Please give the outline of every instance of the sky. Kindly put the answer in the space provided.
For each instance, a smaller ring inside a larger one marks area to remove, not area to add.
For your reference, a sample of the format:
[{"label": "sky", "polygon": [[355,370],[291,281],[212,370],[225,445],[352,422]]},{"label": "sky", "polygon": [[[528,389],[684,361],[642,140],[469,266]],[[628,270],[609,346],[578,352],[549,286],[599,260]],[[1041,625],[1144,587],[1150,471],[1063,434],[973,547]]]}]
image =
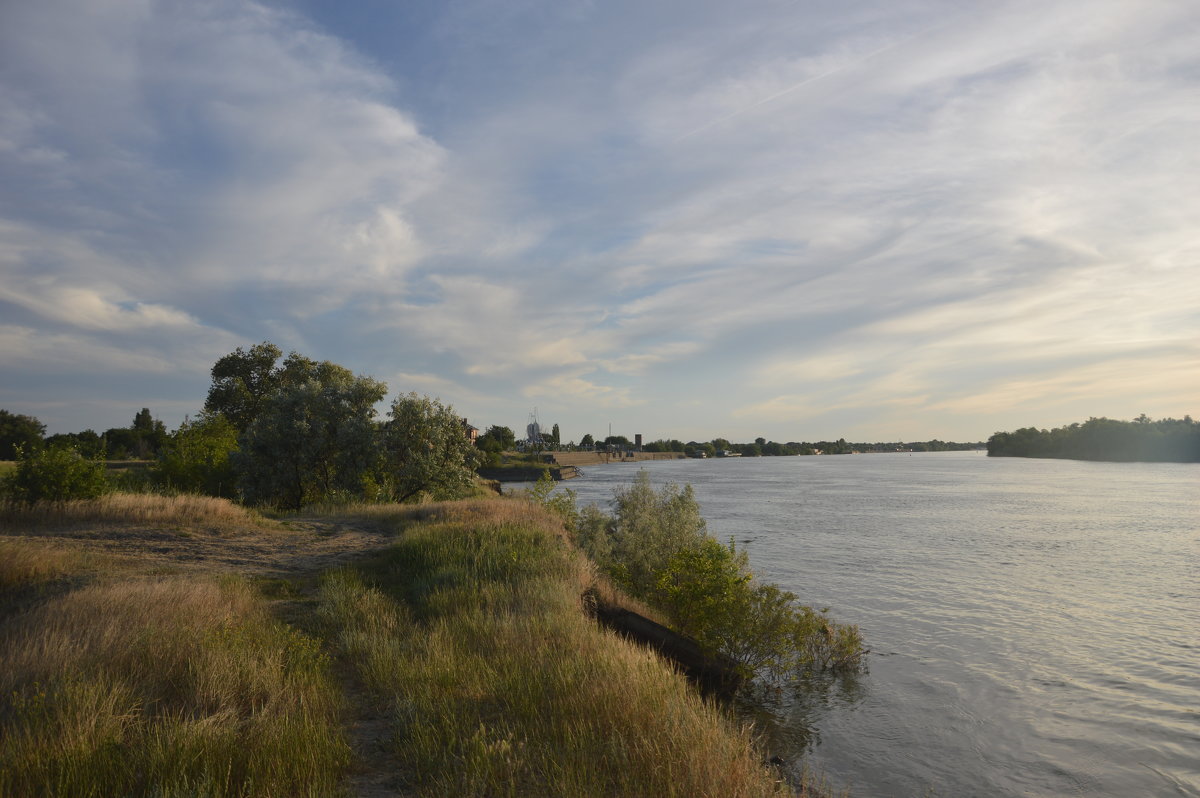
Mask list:
[{"label": "sky", "polygon": [[1200,415],[1200,6],[1177,0],[744,0],[605,0],[265,0],[0,0],[0,408],[39,417],[51,433],[128,426],[143,406],[172,428],[202,407],[216,359],[264,340],[387,382],[391,397],[412,391],[440,398],[480,427],[559,424],[563,441],[610,434],[691,440],[985,440],[992,432],[1089,419]]}]

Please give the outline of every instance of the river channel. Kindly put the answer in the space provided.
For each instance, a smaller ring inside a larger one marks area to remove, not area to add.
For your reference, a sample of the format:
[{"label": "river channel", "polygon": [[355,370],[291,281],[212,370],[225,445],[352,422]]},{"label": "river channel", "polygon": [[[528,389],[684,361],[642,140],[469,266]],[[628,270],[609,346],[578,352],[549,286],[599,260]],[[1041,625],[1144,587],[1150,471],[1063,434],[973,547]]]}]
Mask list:
[{"label": "river channel", "polygon": [[608,504],[614,488],[629,483],[643,467],[655,484],[692,484],[712,535],[745,548],[756,573],[861,628],[871,650],[867,673],[780,701],[761,726],[788,749],[788,766],[813,768],[855,796],[1200,796],[1200,464],[1124,464],[986,457],[981,451],[645,462],[584,468],[583,477],[567,483],[582,503]]}]

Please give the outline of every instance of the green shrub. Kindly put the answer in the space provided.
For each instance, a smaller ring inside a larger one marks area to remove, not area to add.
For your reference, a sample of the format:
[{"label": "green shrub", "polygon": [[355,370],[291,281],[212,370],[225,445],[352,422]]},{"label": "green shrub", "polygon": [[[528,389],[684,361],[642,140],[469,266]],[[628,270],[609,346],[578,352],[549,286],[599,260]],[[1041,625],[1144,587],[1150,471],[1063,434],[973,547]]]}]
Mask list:
[{"label": "green shrub", "polygon": [[156,467],[157,477],[170,488],[186,492],[231,498],[235,497],[237,476],[230,456],[238,449],[237,429],[225,416],[213,413],[203,413],[194,420],[186,419],[172,435]]},{"label": "green shrub", "polygon": [[30,505],[40,501],[61,502],[77,499],[90,499],[98,497],[110,489],[103,462],[85,458],[73,447],[47,447],[26,455],[22,452],[15,471],[7,479],[7,492],[11,501]]},{"label": "green shrub", "polygon": [[709,535],[690,486],[667,485],[656,492],[650,485],[648,474],[641,472],[633,485],[615,491],[613,518],[591,506],[570,516],[576,542],[613,580],[637,597],[656,606],[668,615],[678,632],[693,638],[706,650],[731,657],[748,677],[757,676],[776,680],[819,670],[851,671],[861,667],[865,651],[857,627],[833,622],[826,613],[800,603],[794,594],[754,578],[745,555],[731,541],[726,547]]}]

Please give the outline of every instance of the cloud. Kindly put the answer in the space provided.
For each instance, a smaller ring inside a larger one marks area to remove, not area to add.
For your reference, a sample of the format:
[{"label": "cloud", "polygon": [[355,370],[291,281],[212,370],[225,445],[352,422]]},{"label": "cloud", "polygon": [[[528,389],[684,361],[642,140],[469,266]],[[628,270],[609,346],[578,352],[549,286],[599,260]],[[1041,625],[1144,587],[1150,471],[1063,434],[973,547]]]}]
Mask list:
[{"label": "cloud", "polygon": [[9,220],[38,233],[14,271],[95,281],[94,261],[53,247],[66,236],[104,256],[103,276],[137,301],[148,284],[170,304],[201,320],[214,311],[198,304],[197,285],[289,285],[288,305],[272,311],[297,316],[330,310],[357,292],[396,286],[424,249],[410,218],[412,203],[436,185],[443,153],[392,101],[392,83],[338,41],[309,27],[300,18],[253,3],[221,2],[193,5],[164,2],[92,4],[53,2],[13,10],[14,25],[2,41],[20,85],[4,85],[3,135],[6,173],[20,188],[40,195],[24,210],[8,206]]},{"label": "cloud", "polygon": [[568,374],[551,377],[537,384],[528,386],[522,390],[522,395],[531,399],[551,398],[560,406],[574,403],[590,408],[628,408],[643,404],[646,401],[634,398],[629,388],[602,384],[573,375]]},{"label": "cloud", "polygon": [[[1137,359],[1181,368],[1196,351],[1199,243],[1192,231],[1200,207],[1191,176],[1200,172],[1195,94],[1200,45],[1190,10],[1168,0],[1008,2],[977,8],[940,0],[887,4],[692,3],[687,14],[652,4],[465,3],[419,9],[403,4],[372,10],[369,29],[335,4],[305,4],[311,18],[260,3],[50,0],[7,7],[0,31],[0,285],[9,346],[27,346],[64,365],[94,354],[117,373],[123,348],[136,375],[168,363],[205,372],[217,355],[265,338],[365,373],[401,375],[415,386],[486,411],[490,399],[511,415],[526,399],[587,418],[603,406],[695,430],[774,417],[781,427],[753,433],[790,440],[793,420],[912,428],[921,423],[994,424],[1023,388],[1052,405],[1053,385],[1082,398],[1088,386],[1134,401],[1118,374]],[[1186,379],[1145,374],[1144,394],[1185,398]],[[33,380],[33,359],[8,350],[6,380]]]},{"label": "cloud", "polygon": [[86,335],[68,333],[50,334],[36,328],[16,325],[0,325],[0,368],[25,371],[41,375],[134,373],[171,374],[178,368],[178,362],[172,354],[155,350],[151,345],[133,349],[124,345],[110,344]]}]

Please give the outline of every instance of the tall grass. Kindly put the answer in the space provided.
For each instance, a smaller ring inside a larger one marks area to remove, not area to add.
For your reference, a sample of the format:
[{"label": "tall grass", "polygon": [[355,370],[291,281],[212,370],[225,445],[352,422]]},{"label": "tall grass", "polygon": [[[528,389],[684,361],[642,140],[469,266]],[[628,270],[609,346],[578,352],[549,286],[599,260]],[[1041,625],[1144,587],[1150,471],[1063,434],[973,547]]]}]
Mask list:
[{"label": "tall grass", "polygon": [[17,540],[0,537],[0,595],[5,591],[57,580],[86,571],[96,559],[94,556],[57,544],[39,541]]},{"label": "tall grass", "polygon": [[215,533],[236,533],[251,529],[273,528],[275,524],[252,511],[226,499],[190,494],[172,496],[138,493],[112,493],[95,499],[69,501],[60,503],[40,502],[32,505],[0,504],[0,531],[12,532],[92,526],[136,526],[149,525],[202,528]]},{"label": "tall grass", "polygon": [[368,568],[331,572],[323,582],[320,611],[330,635],[379,702],[385,702],[392,720],[391,753],[411,794],[425,796],[761,796],[790,794],[762,765],[748,730],[737,726],[718,708],[703,701],[682,678],[651,653],[597,627],[581,610],[580,595],[596,580],[591,564],[566,541],[560,520],[528,502],[492,500],[408,508],[392,519],[409,527],[396,544]]},{"label": "tall grass", "polygon": [[272,620],[251,588],[239,579],[177,577],[165,579],[129,579],[85,586],[10,617],[0,627],[0,796],[231,796],[328,795],[337,791],[349,753],[338,726],[339,696],[330,676],[329,662],[316,641]]}]

